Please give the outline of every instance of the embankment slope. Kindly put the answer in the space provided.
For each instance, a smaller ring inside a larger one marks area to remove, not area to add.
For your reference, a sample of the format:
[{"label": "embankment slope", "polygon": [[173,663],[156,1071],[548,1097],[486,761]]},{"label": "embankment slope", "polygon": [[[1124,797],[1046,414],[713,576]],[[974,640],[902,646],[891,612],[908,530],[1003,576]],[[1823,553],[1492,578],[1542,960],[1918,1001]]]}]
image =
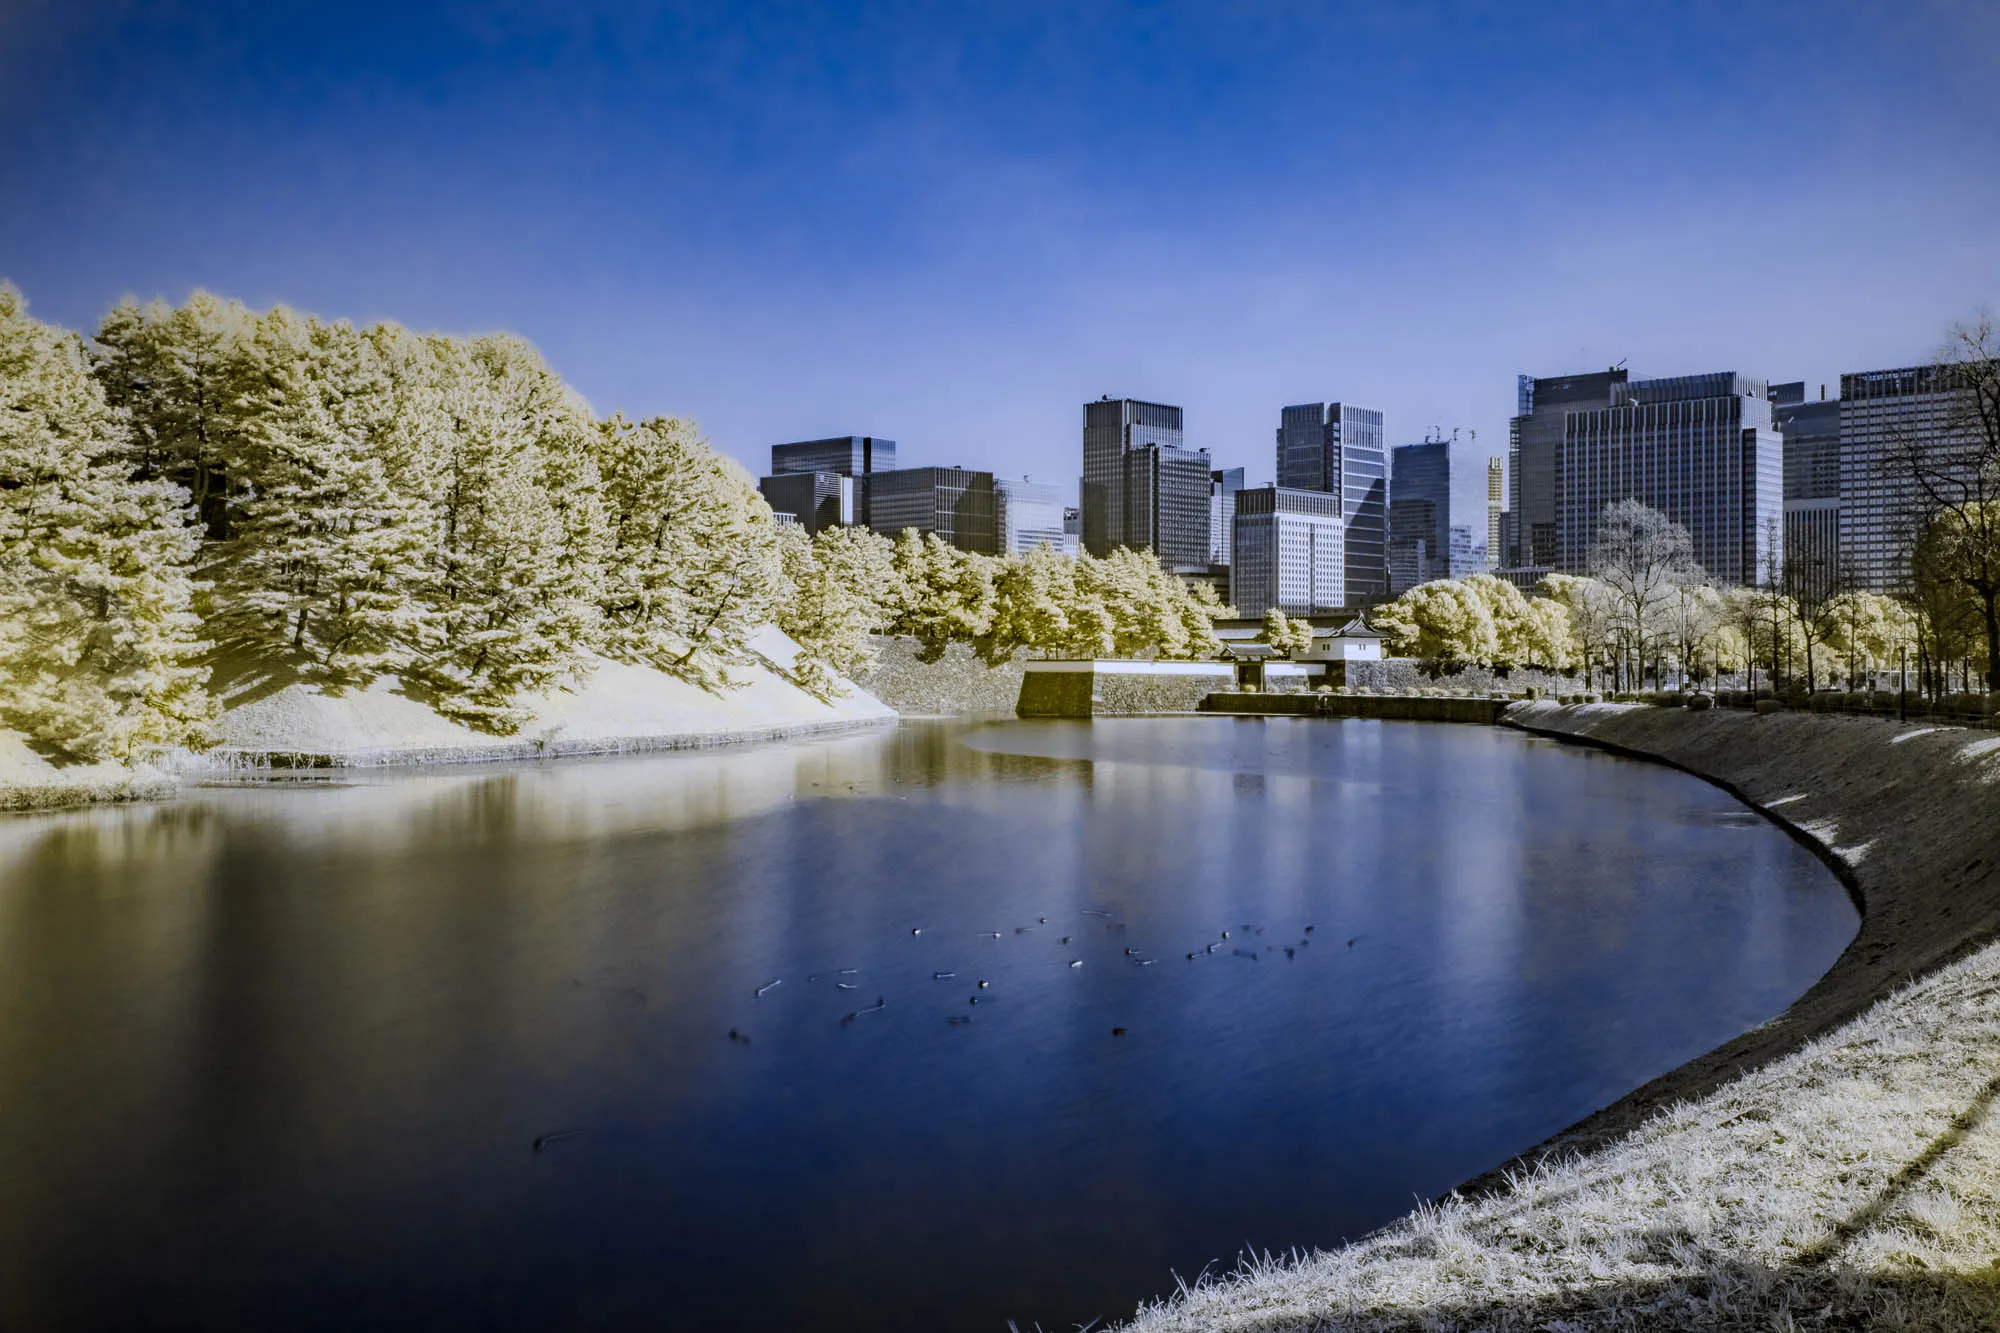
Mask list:
[{"label": "embankment slope", "polygon": [[1874,719],[1793,712],[1769,714],[1608,704],[1568,706],[1530,703],[1509,709],[1505,724],[1538,734],[1666,763],[1723,786],[1800,837],[1844,878],[1863,913],[1859,933],[1831,970],[1784,1014],[1635,1091],[1554,1139],[1541,1150],[1583,1150],[1628,1131],[1666,1104],[1697,1097],[1849,1020],[1898,987],[2000,937],[2000,743],[1993,733]]},{"label": "embankment slope", "polygon": [[1276,1333],[1280,1330],[1561,1330],[2000,1329],[2000,918],[2000,736],[1857,717],[1528,704],[1509,711],[1508,723],[1536,733],[1669,763],[1728,787],[1790,827],[1836,867],[1863,908],[1861,931],[1830,972],[1782,1016],[1657,1080],[1458,1192],[1347,1246],[1283,1262],[1252,1258],[1222,1280],[1204,1280],[1142,1310],[1129,1328],[1147,1333]]}]

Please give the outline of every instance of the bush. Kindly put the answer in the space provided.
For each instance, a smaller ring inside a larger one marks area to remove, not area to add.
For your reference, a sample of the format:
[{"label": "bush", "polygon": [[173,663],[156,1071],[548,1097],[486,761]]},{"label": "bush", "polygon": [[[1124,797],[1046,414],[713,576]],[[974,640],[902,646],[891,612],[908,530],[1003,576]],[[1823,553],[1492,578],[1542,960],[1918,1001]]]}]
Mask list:
[{"label": "bush", "polygon": [[1766,697],[1760,697],[1755,703],[1755,711],[1760,715],[1770,714],[1783,711],[1785,706],[1782,702],[1774,698]]},{"label": "bush", "polygon": [[1694,693],[1687,700],[1687,707],[1693,711],[1703,711],[1715,707],[1715,699],[1708,693]]}]

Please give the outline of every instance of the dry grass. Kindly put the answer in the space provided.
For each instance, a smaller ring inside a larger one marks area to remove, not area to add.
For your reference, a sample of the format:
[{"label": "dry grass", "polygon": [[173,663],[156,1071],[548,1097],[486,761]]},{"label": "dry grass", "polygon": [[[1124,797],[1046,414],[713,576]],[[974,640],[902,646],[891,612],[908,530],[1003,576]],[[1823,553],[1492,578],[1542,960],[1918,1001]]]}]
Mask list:
[{"label": "dry grass", "polygon": [[2000,944],[1894,994],[1838,1031],[1698,1101],[1673,1107],[1598,1154],[1515,1176],[1504,1192],[1427,1207],[1358,1243],[1291,1262],[1254,1259],[1231,1276],[1187,1289],[1138,1314],[1133,1330],[1446,1329],[2000,1329],[2000,1118],[1991,1106],[2000,1090]]}]

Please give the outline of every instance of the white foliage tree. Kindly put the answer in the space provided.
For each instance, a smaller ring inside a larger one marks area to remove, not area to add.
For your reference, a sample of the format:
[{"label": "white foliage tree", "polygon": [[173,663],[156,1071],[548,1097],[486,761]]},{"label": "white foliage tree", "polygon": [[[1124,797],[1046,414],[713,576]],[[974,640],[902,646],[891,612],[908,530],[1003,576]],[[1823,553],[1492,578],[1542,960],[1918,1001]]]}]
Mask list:
[{"label": "white foliage tree", "polygon": [[509,337],[484,337],[464,343],[434,338],[433,349],[444,380],[439,404],[445,436],[433,484],[438,539],[424,653],[412,668],[441,712],[487,730],[511,732],[526,718],[526,696],[568,684],[591,643],[599,572],[579,556],[575,518],[549,492],[557,453],[586,449],[591,434],[587,410],[525,343]]},{"label": "white foliage tree", "polygon": [[61,754],[80,759],[129,759],[147,747],[197,743],[211,711],[194,660],[201,650],[190,569],[198,544],[183,489],[163,480],[136,480],[125,425],[93,378],[81,339],[31,318],[18,291],[0,284],[0,723]]},{"label": "white foliage tree", "polygon": [[303,679],[334,688],[365,685],[379,674],[403,672],[423,649],[434,617],[426,598],[437,537],[434,512],[424,492],[422,460],[409,451],[393,387],[371,340],[345,324],[327,325],[278,307],[263,317],[251,344],[256,373],[245,389],[239,438],[229,463],[234,480],[224,558],[218,562],[212,632],[229,647],[288,662]]},{"label": "white foliage tree", "polygon": [[798,527],[777,531],[783,587],[776,609],[776,622],[800,647],[800,656],[791,673],[797,684],[825,700],[843,693],[840,678],[856,675],[872,665],[877,654],[871,638],[881,622],[894,576],[891,543],[873,532],[858,528],[827,528],[809,537]]},{"label": "white foliage tree", "polygon": [[635,424],[618,417],[599,426],[592,443],[602,483],[607,530],[605,565],[598,596],[601,619],[598,638],[608,656],[658,667],[711,690],[729,687],[728,666],[744,660],[748,637],[775,614],[782,576],[776,530],[768,508],[743,474],[708,447],[689,420],[653,417]]}]

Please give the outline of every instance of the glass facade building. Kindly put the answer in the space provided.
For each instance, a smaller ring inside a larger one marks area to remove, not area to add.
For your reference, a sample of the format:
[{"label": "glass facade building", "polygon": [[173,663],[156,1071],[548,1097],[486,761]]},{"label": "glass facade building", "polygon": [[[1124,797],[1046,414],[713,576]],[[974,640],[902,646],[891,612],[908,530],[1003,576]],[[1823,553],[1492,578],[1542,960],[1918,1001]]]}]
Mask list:
[{"label": "glass facade building", "polygon": [[786,515],[810,534],[826,528],[851,525],[857,522],[856,488],[865,484],[865,480],[829,472],[798,472],[761,478],[759,492],[776,514]]},{"label": "glass facade building", "polygon": [[1839,401],[1805,401],[1803,382],[1772,386],[1774,424],[1781,435],[1783,460],[1784,581],[1789,592],[1808,604],[1824,600],[1837,590],[1842,572],[1839,542],[1841,428]]},{"label": "glass facade building", "polygon": [[1147,444],[1133,448],[1125,455],[1125,523],[1126,545],[1151,551],[1165,568],[1178,574],[1207,575],[1210,546],[1210,459],[1206,450],[1191,450],[1168,444]]},{"label": "glass facade building", "polygon": [[1838,546],[1843,572],[1859,589],[1891,593],[1905,591],[1910,576],[1909,555],[1924,512],[1921,494],[1896,458],[1915,450],[1927,459],[1927,468],[1949,492],[1957,480],[1972,481],[1980,444],[1980,430],[1967,414],[1964,391],[1949,367],[1930,365],[1842,375],[1839,405],[1839,513]]},{"label": "glass facade building", "polygon": [[1559,482],[1557,567],[1565,572],[1584,573],[1600,515],[1608,504],[1638,499],[1689,530],[1697,560],[1708,573],[1725,584],[1757,584],[1777,575],[1782,566],[1782,445],[1773,423],[1766,382],[1729,372],[1628,382],[1614,390],[1614,405],[1567,411],[1556,475]]},{"label": "glass facade building", "polygon": [[1271,486],[1237,491],[1232,546],[1235,557],[1230,567],[1230,600],[1240,617],[1261,617],[1274,607],[1289,615],[1302,616],[1340,611],[1346,604],[1345,583],[1346,558],[1341,498],[1329,492]]},{"label": "glass facade building", "polygon": [[869,479],[870,507],[868,527],[893,539],[906,529],[935,534],[960,550],[983,554],[998,554],[994,479],[991,473],[952,467],[921,467],[877,474]]},{"label": "glass facade building", "polygon": [[1052,484],[1034,483],[1026,479],[999,478],[994,481],[995,520],[998,536],[999,553],[1009,555],[1024,554],[1037,546],[1049,546],[1060,552],[1065,549],[1065,507],[1060,489]]},{"label": "glass facade building", "polygon": [[1083,462],[1080,490],[1083,549],[1098,558],[1121,546],[1147,547],[1147,542],[1132,539],[1127,520],[1132,512],[1148,513],[1151,504],[1128,505],[1126,455],[1151,444],[1179,449],[1183,446],[1182,410],[1176,406],[1107,397],[1084,405]]},{"label": "glass facade building", "polygon": [[1628,383],[1628,372],[1616,368],[1601,372],[1542,378],[1520,375],[1517,379],[1517,413],[1510,421],[1507,469],[1511,491],[1508,508],[1511,516],[1505,549],[1498,558],[1504,568],[1554,569],[1559,559],[1561,494],[1560,469],[1566,420],[1570,411],[1603,408],[1616,401],[1613,395]]},{"label": "glass facade building", "polygon": [[1421,443],[1397,447],[1393,452],[1389,496],[1390,595],[1395,595],[1416,584],[1450,576],[1448,557],[1451,527],[1450,442],[1428,439]]},{"label": "glass facade building", "polygon": [[[817,474],[828,474],[856,479],[851,489],[850,514],[840,522],[866,524],[868,520],[868,478],[874,473],[894,471],[896,467],[896,441],[882,438],[849,436],[773,445],[771,471],[777,477]],[[796,496],[796,488],[782,493]]]},{"label": "glass facade building", "polygon": [[1245,468],[1237,468],[1211,471],[1209,496],[1210,512],[1210,565],[1227,567],[1231,562],[1235,497],[1245,486]]},{"label": "glass facade building", "polygon": [[1389,479],[1381,412],[1335,401],[1282,407],[1276,435],[1277,485],[1282,488],[1319,491],[1340,496],[1346,554],[1345,587],[1357,602],[1388,595],[1388,525]]}]

